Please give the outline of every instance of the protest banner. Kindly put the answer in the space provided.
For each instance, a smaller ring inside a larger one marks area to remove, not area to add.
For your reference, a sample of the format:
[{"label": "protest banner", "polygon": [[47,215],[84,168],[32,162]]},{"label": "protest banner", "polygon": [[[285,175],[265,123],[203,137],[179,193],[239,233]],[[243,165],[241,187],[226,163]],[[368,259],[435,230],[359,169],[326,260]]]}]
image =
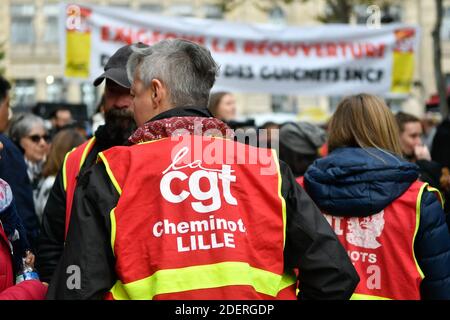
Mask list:
[{"label": "protest banner", "polygon": [[369,28],[364,25],[346,25],[336,24],[305,27],[239,23],[227,21],[163,16],[120,8],[86,5],[62,4],[60,10],[64,26],[62,34],[62,55],[66,77],[78,78],[91,80],[103,72],[103,67],[110,55],[123,45],[141,41],[150,45],[164,39],[181,38],[197,42],[208,48],[220,66],[220,73],[214,89],[236,92],[254,92],[274,94],[339,95],[363,92],[381,95],[403,96],[409,93],[413,81],[415,53],[419,31],[417,27],[401,24],[384,25],[380,28]]}]

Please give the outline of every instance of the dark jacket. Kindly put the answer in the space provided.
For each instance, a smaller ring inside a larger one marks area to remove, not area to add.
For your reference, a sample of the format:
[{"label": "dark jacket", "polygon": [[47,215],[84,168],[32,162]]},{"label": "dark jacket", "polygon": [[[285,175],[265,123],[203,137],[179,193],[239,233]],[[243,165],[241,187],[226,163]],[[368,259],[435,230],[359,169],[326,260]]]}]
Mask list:
[{"label": "dark jacket", "polygon": [[35,249],[39,231],[39,222],[34,210],[33,195],[31,185],[28,176],[23,154],[10,139],[0,133],[0,142],[2,142],[4,146],[3,150],[0,153],[0,178],[4,180],[10,185],[16,204],[18,213],[22,220],[32,249]]},{"label": "dark jacket", "polygon": [[[46,205],[44,209],[40,234],[38,244],[38,249],[36,257],[36,268],[40,275],[41,280],[45,282],[50,282],[51,278],[64,249],[64,240],[66,208],[66,193],[64,189],[63,181],[62,168],[57,175]],[[84,163],[80,171],[80,175],[95,164],[98,153],[116,145],[120,145],[116,141],[112,141],[107,131],[105,126],[100,126],[95,134],[96,140],[91,150],[88,154]]]},{"label": "dark jacket", "polygon": [[448,119],[443,120],[441,124],[437,127],[435,136],[433,140],[431,152],[431,156],[433,160],[438,162],[445,167],[450,168],[450,142],[449,144],[450,138],[450,118],[446,118]]},{"label": "dark jacket", "polygon": [[[354,216],[363,217],[379,212],[405,192],[418,176],[418,169],[416,165],[405,161],[383,151],[371,148],[367,149],[355,148],[341,148],[334,151],[327,157],[316,161],[308,170],[305,175],[305,188],[311,197],[323,211],[336,216]],[[422,299],[450,299],[450,235],[445,220],[445,216],[437,197],[432,193],[425,191],[422,197],[419,228],[415,239],[414,250],[418,263],[425,276],[421,286],[421,293]]]},{"label": "dark jacket", "polygon": [[[115,263],[110,241],[111,227],[109,215],[112,208],[116,206],[120,197],[110,180],[102,164],[97,164],[85,173],[78,183],[66,245],[63,256],[52,279],[47,298],[52,299],[101,299],[112,287],[117,280],[114,269]],[[290,170],[285,164],[281,162],[282,182],[282,194],[286,201],[287,221],[285,256],[285,269],[300,268],[301,298],[318,299],[346,299],[350,297],[358,282],[359,278],[346,253],[328,224],[310,198],[296,182]],[[66,285],[69,274],[65,272],[70,265],[80,266],[81,288],[70,290]],[[180,114],[180,110],[172,110],[158,116],[158,119]]]}]

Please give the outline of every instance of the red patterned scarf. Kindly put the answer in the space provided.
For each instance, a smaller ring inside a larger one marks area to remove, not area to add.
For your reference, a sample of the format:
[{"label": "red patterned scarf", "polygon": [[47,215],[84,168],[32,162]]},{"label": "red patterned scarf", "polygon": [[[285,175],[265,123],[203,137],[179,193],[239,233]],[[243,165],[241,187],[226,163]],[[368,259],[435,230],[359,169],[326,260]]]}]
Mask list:
[{"label": "red patterned scarf", "polygon": [[234,136],[233,130],[228,127],[225,123],[215,118],[209,117],[172,117],[164,119],[158,120],[145,123],[144,125],[137,129],[129,139],[130,144],[135,144],[150,141],[172,136],[188,134],[193,135],[198,135],[219,136],[225,138],[232,139]]}]

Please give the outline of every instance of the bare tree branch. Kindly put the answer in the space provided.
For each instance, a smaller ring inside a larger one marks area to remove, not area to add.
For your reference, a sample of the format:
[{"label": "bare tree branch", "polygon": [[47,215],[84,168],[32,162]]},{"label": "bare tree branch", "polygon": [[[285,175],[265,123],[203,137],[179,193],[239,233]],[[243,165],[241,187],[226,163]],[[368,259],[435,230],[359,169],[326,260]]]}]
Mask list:
[{"label": "bare tree branch", "polygon": [[439,94],[439,101],[440,111],[443,118],[446,118],[448,115],[447,92],[445,81],[442,70],[442,61],[441,38],[441,28],[443,16],[443,0],[436,0],[436,21],[434,30],[432,32],[434,55],[434,61],[435,75],[437,90]]}]

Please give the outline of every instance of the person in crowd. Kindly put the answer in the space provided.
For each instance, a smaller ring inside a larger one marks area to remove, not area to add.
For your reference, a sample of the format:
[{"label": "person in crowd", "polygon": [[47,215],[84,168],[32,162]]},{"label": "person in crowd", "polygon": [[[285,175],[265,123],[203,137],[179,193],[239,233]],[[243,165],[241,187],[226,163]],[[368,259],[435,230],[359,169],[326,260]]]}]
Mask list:
[{"label": "person in crowd", "polygon": [[[99,127],[92,138],[78,147],[67,156],[64,162],[65,171],[59,170],[43,213],[41,230],[36,265],[44,282],[49,282],[63,251],[66,234],[69,225],[72,202],[78,175],[81,175],[96,162],[98,153],[113,146],[126,144],[128,138],[136,128],[133,117],[132,100],[130,93],[131,85],[127,77],[126,68],[126,62],[132,51],[131,46],[127,45],[120,48],[111,56],[104,68],[104,73],[94,80],[94,86],[98,86],[105,80],[105,125]],[[142,47],[146,45],[138,44]]]},{"label": "person in crowd", "polygon": [[47,286],[37,280],[27,280],[14,285],[14,276],[22,266],[22,257],[26,264],[32,267],[34,263],[34,256],[30,251],[25,229],[17,212],[10,186],[4,180],[0,179],[0,300],[44,300],[47,289]]},{"label": "person in crowd", "polygon": [[432,144],[434,137],[436,133],[437,127],[440,121],[440,114],[434,113],[436,112],[426,112],[423,116],[421,120],[422,127],[423,131],[422,139],[425,146],[432,152]]},{"label": "person in crowd", "polygon": [[42,219],[42,215],[50,193],[56,178],[57,173],[59,172],[64,161],[65,155],[74,148],[85,142],[86,138],[74,129],[63,129],[58,132],[53,139],[47,160],[43,168],[41,181],[39,183],[36,205],[36,213],[41,224]]},{"label": "person in crowd", "polygon": [[440,190],[446,190],[449,186],[441,184],[441,177],[444,172],[442,170],[442,165],[435,161],[432,161],[429,150],[422,142],[422,126],[419,118],[418,118],[413,115],[402,112],[400,112],[395,115],[400,133],[400,144],[403,156],[409,161],[416,163],[420,169],[419,174],[422,181],[427,182],[432,186]]},{"label": "person in crowd", "polygon": [[96,112],[92,117],[92,131],[95,132],[96,132],[97,128],[105,124],[104,108],[105,102],[105,98],[103,94],[102,96],[99,103],[98,104]]},{"label": "person in crowd", "polygon": [[446,117],[448,118],[443,119],[441,123],[438,125],[433,141],[431,155],[433,160],[441,164],[443,167],[450,168],[450,143],[449,145],[450,137],[450,116]]},{"label": "person in crowd", "polygon": [[328,146],[330,153],[327,157],[316,160],[304,174],[304,188],[326,216],[351,258],[361,279],[353,298],[358,299],[450,299],[450,234],[446,224],[438,192],[427,184],[418,180],[419,171],[416,165],[403,159],[397,124],[392,113],[380,98],[365,93],[344,98],[340,103],[330,122]]},{"label": "person in crowd", "polygon": [[19,148],[23,153],[27,169],[28,176],[32,185],[34,201],[36,199],[38,188],[38,184],[41,177],[42,169],[46,159],[49,149],[50,138],[45,128],[43,119],[33,114],[20,114],[13,120],[9,130],[9,135],[11,139]]},{"label": "person in crowd", "polygon": [[419,160],[425,160],[430,161],[431,159],[430,153],[427,147],[423,144],[422,137],[423,133],[422,126],[420,119],[413,115],[403,112],[399,112],[395,115],[398,126],[400,130],[400,144],[402,151],[403,155],[408,161],[415,162]]},{"label": "person in crowd", "polygon": [[326,134],[324,130],[313,124],[306,122],[289,122],[282,125],[279,133],[280,137],[279,141],[280,149],[280,159],[287,163],[292,171],[295,177],[299,177],[303,176],[307,169],[316,159],[320,157],[319,150],[322,147],[326,140]]},{"label": "person in crowd", "polygon": [[10,83],[0,75],[0,142],[3,146],[3,149],[0,149],[0,178],[4,180],[10,185],[15,201],[18,213],[22,220],[26,230],[26,234],[32,248],[34,249],[35,247],[39,231],[39,223],[35,211],[33,200],[33,193],[23,154],[15,144],[4,134],[9,124],[9,95]]},{"label": "person in crowd", "polygon": [[450,229],[450,142],[450,116],[442,121],[438,126],[433,140],[433,145],[431,153],[432,159],[442,165],[442,174],[440,180],[441,186],[445,192],[446,203],[445,208],[447,214],[448,224]]},{"label": "person in crowd", "polygon": [[[289,168],[270,153],[265,160],[253,164],[237,163],[244,156],[256,152],[257,148],[229,140],[229,128],[224,122],[212,117],[207,108],[209,93],[215,81],[218,68],[209,51],[200,45],[181,39],[163,40],[149,48],[135,49],[128,62],[128,73],[132,86],[134,117],[138,128],[129,140],[132,146],[112,148],[99,154],[102,162],[93,166],[79,180],[65,249],[49,288],[48,299],[100,299],[105,298],[122,299],[239,299],[296,298],[296,278],[289,271],[299,268],[300,298],[319,299],[348,299],[359,280],[349,258],[325,219],[309,198],[297,184]],[[82,276],[80,289],[68,290],[66,269],[70,265],[79,265]],[[224,143],[228,148],[240,147],[241,152],[228,155],[226,165],[223,159]],[[207,157],[212,143],[220,155],[213,160]],[[286,226],[283,217],[284,198],[286,202]],[[201,145],[191,150],[194,138]],[[271,170],[264,172],[263,161]],[[200,190],[200,179],[207,181]]]},{"label": "person in crowd", "polygon": [[259,129],[260,129],[258,136],[258,146],[268,148],[273,148],[277,150],[278,152],[279,142],[279,133],[280,125],[274,122],[269,121],[269,122],[264,123]]},{"label": "person in crowd", "polygon": [[50,120],[52,127],[50,131],[50,136],[53,138],[60,130],[68,125],[70,125],[74,120],[70,109],[66,107],[57,107],[50,115]]},{"label": "person in crowd", "polygon": [[208,108],[213,115],[215,117],[225,122],[229,122],[235,120],[236,120],[236,101],[234,96],[229,92],[217,92],[210,95]]}]

